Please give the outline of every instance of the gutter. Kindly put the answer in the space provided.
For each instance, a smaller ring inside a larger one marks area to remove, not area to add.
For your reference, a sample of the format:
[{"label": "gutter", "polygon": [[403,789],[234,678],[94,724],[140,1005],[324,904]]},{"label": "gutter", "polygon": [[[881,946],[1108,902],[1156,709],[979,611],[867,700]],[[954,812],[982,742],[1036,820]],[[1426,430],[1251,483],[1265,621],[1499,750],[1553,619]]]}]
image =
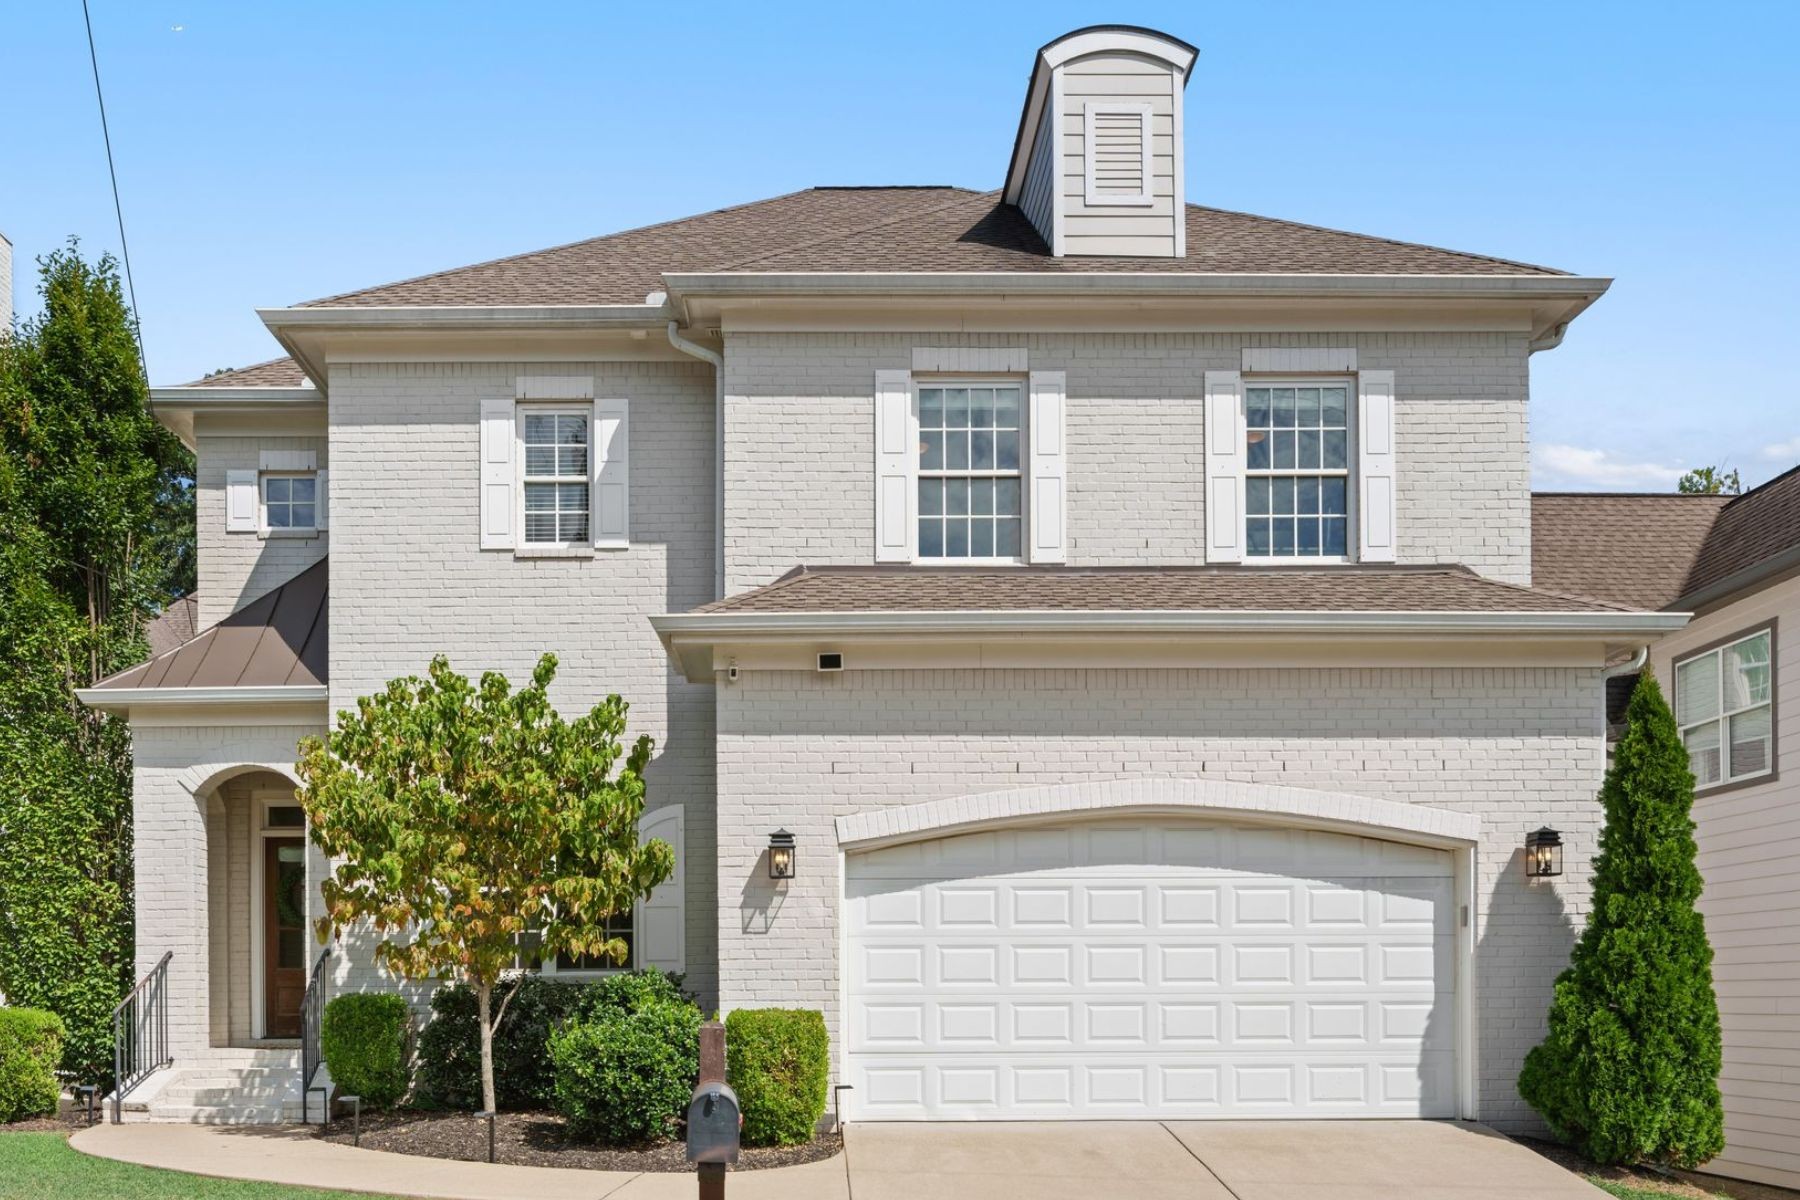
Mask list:
[{"label": "gutter", "polygon": [[176,687],[98,687],[78,689],[74,693],[83,704],[105,711],[123,711],[139,707],[238,705],[251,705],[289,703],[327,703],[328,689],[323,685],[271,685],[263,686]]},{"label": "gutter", "polygon": [[666,325],[667,336],[672,348],[711,364],[715,379],[715,401],[714,476],[715,498],[714,512],[715,534],[715,599],[723,598],[725,573],[724,524],[724,362],[722,354],[684,338],[679,332],[679,323],[671,318]]},{"label": "gutter", "polygon": [[664,273],[672,296],[932,296],[945,295],[1198,297],[1487,299],[1494,300],[1546,299],[1565,300],[1596,299],[1610,287],[1611,279],[1599,277],[1530,275],[1485,275],[1206,274],[1183,272],[896,272],[874,273],[814,272],[713,272],[709,273]]}]

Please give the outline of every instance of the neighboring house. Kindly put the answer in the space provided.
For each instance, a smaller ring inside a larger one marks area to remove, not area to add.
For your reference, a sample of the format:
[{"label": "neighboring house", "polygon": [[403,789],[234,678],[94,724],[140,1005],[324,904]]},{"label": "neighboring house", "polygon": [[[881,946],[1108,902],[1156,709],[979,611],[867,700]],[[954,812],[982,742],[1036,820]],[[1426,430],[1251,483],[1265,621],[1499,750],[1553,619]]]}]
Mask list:
[{"label": "neighboring house", "polygon": [[[1037,54],[1003,188],[823,188],[260,314],[291,357],[156,392],[156,411],[198,451],[199,637],[83,694],[130,717],[135,735],[139,963],[148,972],[166,951],[173,1066],[132,1092],[154,1115],[211,1119],[293,1113],[299,1002],[320,951],[280,900],[322,875],[293,802],[295,743],[362,696],[446,653],[457,669],[525,676],[541,651],[561,656],[555,700],[573,712],[617,689],[656,744],[644,830],[676,845],[679,874],[627,921],[635,964],[683,969],[708,1008],[790,1004],[824,1011],[849,1117],[861,1120],[1293,1116],[1475,1117],[1509,1130],[1538,1128],[1514,1086],[1587,905],[1605,741],[1595,696],[1606,669],[1686,618],[1533,586],[1526,422],[1530,355],[1555,346],[1608,281],[1487,257],[1191,205],[1183,197],[1183,94],[1195,49],[1152,31],[1104,26],[1060,37]],[[392,987],[355,936],[320,971],[328,990]],[[1566,874],[1526,878],[1525,837],[1546,824],[1566,838]],[[778,830],[795,837],[793,877],[772,880],[768,847]]]},{"label": "neighboring house", "polygon": [[[1648,662],[1676,713],[1698,783],[1694,812],[1705,888],[1700,904],[1715,954],[1713,972],[1723,1025],[1727,1148],[1708,1169],[1738,1177],[1800,1188],[1800,946],[1800,784],[1780,774],[1800,761],[1800,706],[1782,696],[1800,677],[1800,467],[1740,496],[1541,494],[1533,497],[1533,573],[1537,585],[1639,607],[1693,613],[1689,626],[1649,647]],[[1636,676],[1618,677],[1608,707],[1617,713]]]}]

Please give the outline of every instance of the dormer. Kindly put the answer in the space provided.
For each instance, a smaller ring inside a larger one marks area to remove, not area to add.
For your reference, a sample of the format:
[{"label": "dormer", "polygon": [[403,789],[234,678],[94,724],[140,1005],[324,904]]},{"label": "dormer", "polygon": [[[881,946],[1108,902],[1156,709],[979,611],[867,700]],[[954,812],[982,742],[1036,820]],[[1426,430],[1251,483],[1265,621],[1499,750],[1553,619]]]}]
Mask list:
[{"label": "dormer", "polygon": [[1182,98],[1197,52],[1195,47],[1160,32],[1133,26],[1092,26],[1065,35],[1042,47],[1036,56],[1003,197],[1022,211],[1057,257],[1185,257],[1185,203],[1183,183]]}]

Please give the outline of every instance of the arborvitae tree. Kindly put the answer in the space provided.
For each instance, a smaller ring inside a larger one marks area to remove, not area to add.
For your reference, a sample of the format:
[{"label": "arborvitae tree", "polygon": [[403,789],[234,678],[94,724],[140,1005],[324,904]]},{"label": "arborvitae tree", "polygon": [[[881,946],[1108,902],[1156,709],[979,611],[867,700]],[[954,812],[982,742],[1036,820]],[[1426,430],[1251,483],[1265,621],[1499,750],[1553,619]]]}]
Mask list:
[{"label": "arborvitae tree", "polygon": [[1673,716],[1653,676],[1644,673],[1629,702],[1626,728],[1600,793],[1607,820],[1594,866],[1592,909],[1567,969],[1556,981],[1546,1040],[1529,1053],[1519,1080],[1520,1092],[1560,1137],[1600,1164],[1647,1162],[1683,1167],[1699,1166],[1723,1149],[1720,1025],[1710,969],[1712,952],[1696,902],[1702,890],[1691,811],[1695,781]]}]

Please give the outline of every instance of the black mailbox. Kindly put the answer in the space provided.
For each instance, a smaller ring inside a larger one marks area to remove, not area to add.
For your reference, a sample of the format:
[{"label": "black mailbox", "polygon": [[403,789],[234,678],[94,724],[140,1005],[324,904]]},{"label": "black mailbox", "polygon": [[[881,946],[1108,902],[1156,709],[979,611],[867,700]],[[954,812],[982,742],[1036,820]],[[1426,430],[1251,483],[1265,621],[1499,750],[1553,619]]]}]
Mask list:
[{"label": "black mailbox", "polygon": [[700,1083],[694,1091],[688,1110],[686,1151],[688,1161],[703,1164],[724,1164],[737,1162],[739,1158],[741,1119],[741,1109],[735,1092],[725,1083],[713,1081]]}]

